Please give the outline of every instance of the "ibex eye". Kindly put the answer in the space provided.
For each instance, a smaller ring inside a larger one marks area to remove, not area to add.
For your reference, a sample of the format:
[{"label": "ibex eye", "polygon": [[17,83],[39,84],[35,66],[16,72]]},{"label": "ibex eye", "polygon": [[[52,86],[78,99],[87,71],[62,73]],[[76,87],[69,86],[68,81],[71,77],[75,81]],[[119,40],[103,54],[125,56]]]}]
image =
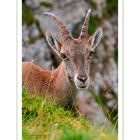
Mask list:
[{"label": "ibex eye", "polygon": [[90,51],[89,56],[92,57],[93,55],[93,51]]},{"label": "ibex eye", "polygon": [[61,55],[62,59],[66,59],[68,57],[63,53],[59,54]]}]

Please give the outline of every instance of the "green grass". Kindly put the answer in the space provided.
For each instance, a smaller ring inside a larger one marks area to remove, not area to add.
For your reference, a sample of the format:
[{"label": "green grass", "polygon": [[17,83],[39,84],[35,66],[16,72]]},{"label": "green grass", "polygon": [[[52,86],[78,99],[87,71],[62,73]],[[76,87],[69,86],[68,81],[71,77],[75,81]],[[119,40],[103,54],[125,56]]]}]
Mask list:
[{"label": "green grass", "polygon": [[91,35],[95,32],[96,28],[97,24],[96,26],[97,22],[99,23],[99,20],[97,16],[91,16],[90,18],[88,30],[89,35]]},{"label": "green grass", "polygon": [[105,128],[104,126],[93,127],[90,123],[83,118],[78,116],[75,116],[75,113],[71,110],[66,110],[61,106],[56,105],[54,101],[50,101],[46,102],[42,97],[34,96],[29,96],[26,91],[27,90],[23,90],[22,97],[22,136],[23,140],[117,140],[117,131],[112,131],[112,129]]},{"label": "green grass", "polygon": [[51,8],[53,7],[53,4],[48,2],[42,1],[41,3],[40,1],[40,6],[42,6],[48,8],[48,7]]},{"label": "green grass", "polygon": [[109,0],[106,0],[106,6],[103,12],[103,16],[107,18],[112,16],[113,14],[117,14],[118,12],[118,0],[113,0],[113,2]]}]

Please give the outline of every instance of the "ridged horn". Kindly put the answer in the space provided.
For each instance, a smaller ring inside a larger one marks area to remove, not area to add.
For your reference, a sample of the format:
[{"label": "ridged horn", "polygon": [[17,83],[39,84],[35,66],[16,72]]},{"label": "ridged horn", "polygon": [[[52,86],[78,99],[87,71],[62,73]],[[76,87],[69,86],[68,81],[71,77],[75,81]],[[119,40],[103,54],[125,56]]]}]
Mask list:
[{"label": "ridged horn", "polygon": [[80,37],[78,38],[87,38],[88,36],[88,29],[89,21],[90,17],[91,9],[89,9],[86,15],[85,20],[82,27]]},{"label": "ridged horn", "polygon": [[45,12],[45,15],[47,15],[54,20],[57,25],[58,25],[59,31],[61,34],[64,41],[65,42],[68,40],[72,39],[71,36],[63,23],[60,19],[53,14],[48,12]]}]

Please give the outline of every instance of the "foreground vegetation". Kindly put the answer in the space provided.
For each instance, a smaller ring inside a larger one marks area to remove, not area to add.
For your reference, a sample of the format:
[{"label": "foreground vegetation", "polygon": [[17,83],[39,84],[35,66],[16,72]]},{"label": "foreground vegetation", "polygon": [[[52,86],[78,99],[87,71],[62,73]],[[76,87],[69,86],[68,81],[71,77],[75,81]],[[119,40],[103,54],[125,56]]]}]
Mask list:
[{"label": "foreground vegetation", "polygon": [[117,133],[116,131],[112,131],[112,129],[108,129],[103,126],[94,127],[87,121],[84,118],[75,116],[74,112],[66,110],[62,107],[61,106],[57,106],[53,101],[47,102],[42,98],[37,96],[28,96],[27,92],[23,89],[22,98],[22,136],[23,140],[117,140]]}]

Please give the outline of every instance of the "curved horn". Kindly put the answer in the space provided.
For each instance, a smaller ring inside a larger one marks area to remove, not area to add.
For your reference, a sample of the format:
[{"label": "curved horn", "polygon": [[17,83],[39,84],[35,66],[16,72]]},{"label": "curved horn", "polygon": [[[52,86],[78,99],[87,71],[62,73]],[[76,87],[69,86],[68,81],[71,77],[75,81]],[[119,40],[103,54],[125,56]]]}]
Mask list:
[{"label": "curved horn", "polygon": [[45,15],[47,15],[51,18],[54,19],[55,23],[58,25],[59,31],[61,34],[65,42],[66,41],[68,40],[71,39],[71,37],[68,31],[62,21],[57,17],[53,14],[51,13],[45,12]]},{"label": "curved horn", "polygon": [[80,38],[87,38],[88,36],[88,29],[89,21],[90,17],[91,9],[89,9],[86,15],[85,20],[83,24],[80,36]]}]

